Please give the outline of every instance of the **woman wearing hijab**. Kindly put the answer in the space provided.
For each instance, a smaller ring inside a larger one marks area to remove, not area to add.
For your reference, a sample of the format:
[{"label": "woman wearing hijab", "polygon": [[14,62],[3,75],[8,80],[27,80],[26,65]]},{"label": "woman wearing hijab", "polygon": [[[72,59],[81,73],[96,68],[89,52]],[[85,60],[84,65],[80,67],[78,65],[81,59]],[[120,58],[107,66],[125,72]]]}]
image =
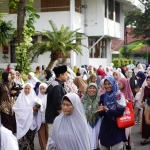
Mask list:
[{"label": "woman wearing hijab", "polygon": [[[135,100],[131,89],[130,84],[128,80],[129,79],[124,78],[120,78],[118,81],[118,84],[119,88],[124,95],[126,100],[130,101],[134,106]],[[128,141],[128,143],[126,143],[126,149],[129,150],[132,148],[130,147],[134,145],[133,144],[131,134],[131,127],[127,128],[126,129],[126,137]]]},{"label": "woman wearing hijab", "polygon": [[6,128],[2,125],[0,123],[0,150],[19,150],[17,138],[13,135],[11,131]]},{"label": "woman wearing hijab", "polygon": [[6,69],[5,72],[10,72],[11,68],[10,69],[10,64],[8,64]]},{"label": "woman wearing hijab", "polygon": [[24,86],[24,82],[21,77],[19,71],[16,71],[16,76],[15,80],[16,84],[19,84],[22,88]]},{"label": "woman wearing hijab", "polygon": [[97,71],[97,76],[98,74],[101,78],[102,80],[106,75],[106,74],[103,68],[101,66]]},{"label": "woman wearing hijab", "polygon": [[1,121],[2,125],[8,129],[12,131],[12,133],[16,133],[16,123],[15,116],[14,112],[12,108],[15,102],[14,96],[16,93],[16,91],[12,90],[12,87],[15,86],[15,83],[11,81],[11,74],[8,72],[3,72],[2,75],[2,82],[0,82],[0,105]]},{"label": "woman wearing hijab", "polygon": [[85,112],[88,124],[90,135],[92,150],[97,150],[99,147],[98,139],[100,128],[101,120],[98,114],[99,113],[94,113],[96,112],[99,105],[99,101],[100,97],[98,93],[98,89],[96,84],[94,83],[90,83],[87,89],[86,93],[82,99],[82,101],[81,101],[83,105]]},{"label": "woman wearing hijab", "polygon": [[103,78],[100,82],[100,96],[106,92],[104,85],[104,80]]},{"label": "woman wearing hijab", "polygon": [[78,93],[82,95],[84,95],[86,91],[87,87],[87,86],[86,82],[81,78],[83,77],[78,76],[73,80],[75,81],[73,81],[75,85],[76,85],[78,89]]},{"label": "woman wearing hijab", "polygon": [[[113,76],[116,82],[117,84],[119,79],[120,78],[125,78],[125,76],[118,70],[114,70],[113,72]],[[119,69],[120,69],[120,68],[119,67]]]},{"label": "woman wearing hijab", "polygon": [[27,83],[31,83],[33,87],[33,89],[38,81],[39,83],[39,81],[35,76],[33,72],[30,72],[28,75],[28,79]]},{"label": "woman wearing hijab", "polygon": [[111,72],[110,67],[106,67],[106,75],[108,76],[112,76],[112,70]]},{"label": "woman wearing hijab", "polygon": [[45,83],[46,83],[50,84],[52,80],[53,80],[51,71],[49,70],[44,70],[42,74],[41,72],[38,77],[39,80]]},{"label": "woman wearing hijab", "polygon": [[78,93],[78,89],[76,85],[74,84],[73,79],[72,79],[70,74],[68,72],[68,78],[66,82],[64,82],[64,88],[67,93]]},{"label": "woman wearing hijab", "polygon": [[41,149],[42,150],[46,150],[46,148],[48,137],[48,127],[45,121],[45,112],[47,99],[47,95],[45,93],[47,86],[48,88],[47,84],[43,83],[41,83],[39,87],[39,91],[38,98],[41,100],[42,104],[42,105],[38,111],[38,118],[37,116],[38,120],[37,118],[38,126],[37,128],[39,141]]},{"label": "woman wearing hijab", "polygon": [[136,75],[138,78],[138,86],[141,87],[142,87],[143,82],[145,81],[146,77],[145,73],[141,71],[139,71]]},{"label": "woman wearing hijab", "polygon": [[104,82],[104,86],[106,90],[106,91],[100,98],[100,105],[98,109],[99,115],[104,117],[103,118],[101,125],[100,132],[99,136],[101,144],[101,150],[103,150],[110,149],[111,146],[111,149],[112,150],[119,150],[123,149],[123,140],[125,143],[126,139],[125,134],[125,129],[119,128],[118,127],[116,121],[116,117],[119,117],[123,115],[126,105],[126,101],[124,96],[120,91],[117,86],[116,82],[113,77],[109,76],[110,77],[105,77]]},{"label": "woman wearing hijab", "polygon": [[34,150],[34,141],[35,131],[37,126],[36,117],[38,109],[38,108],[39,107],[35,106],[35,102],[36,96],[34,91],[33,88],[32,84],[28,83],[27,83],[17,99],[13,107],[13,109],[15,113],[17,125],[17,138],[19,141],[19,150],[23,150],[27,149]]},{"label": "woman wearing hijab", "polygon": [[93,74],[87,79],[86,83],[87,81],[87,84],[94,83],[96,83],[99,90],[100,88],[100,77],[95,74]]},{"label": "woman wearing hijab", "polygon": [[146,80],[147,82],[147,84],[144,89],[144,93],[142,98],[141,105],[143,107],[142,122],[142,139],[141,144],[144,145],[149,143],[150,131],[150,126],[147,121],[147,117],[149,117],[148,113],[147,112],[148,109],[146,108],[150,106],[147,105],[148,100],[149,102],[150,96],[150,76],[147,76]]},{"label": "woman wearing hijab", "polygon": [[90,139],[89,132],[86,119],[84,110],[80,99],[77,94],[73,93],[68,93],[63,97],[62,104],[62,110],[63,112],[55,119],[54,124],[50,138],[50,142],[49,149],[47,150],[92,150],[90,143]]}]

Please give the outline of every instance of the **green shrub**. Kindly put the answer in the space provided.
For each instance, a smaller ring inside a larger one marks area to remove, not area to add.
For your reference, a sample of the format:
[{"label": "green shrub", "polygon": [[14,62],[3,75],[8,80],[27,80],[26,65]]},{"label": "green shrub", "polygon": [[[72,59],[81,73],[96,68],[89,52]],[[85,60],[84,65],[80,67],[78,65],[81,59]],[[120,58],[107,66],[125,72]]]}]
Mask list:
[{"label": "green shrub", "polygon": [[116,60],[116,58],[112,60],[113,65],[114,63],[114,68],[118,68],[124,65],[126,66],[133,63],[135,66],[136,62],[135,60],[121,58],[117,58]]},{"label": "green shrub", "polygon": [[2,74],[4,71],[4,69],[0,68],[0,82],[2,79]]}]

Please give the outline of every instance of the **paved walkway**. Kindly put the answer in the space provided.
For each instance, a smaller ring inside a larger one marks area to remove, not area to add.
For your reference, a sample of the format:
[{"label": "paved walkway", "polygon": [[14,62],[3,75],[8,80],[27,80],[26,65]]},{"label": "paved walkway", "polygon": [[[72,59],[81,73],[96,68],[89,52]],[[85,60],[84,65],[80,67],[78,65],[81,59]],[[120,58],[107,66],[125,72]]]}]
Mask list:
[{"label": "paved walkway", "polygon": [[[134,150],[150,150],[150,144],[144,145],[144,146],[140,144],[141,140],[141,133],[139,133],[139,125],[135,125],[132,129],[132,136],[133,138],[134,148],[131,149]],[[35,150],[40,150],[40,149],[39,145],[38,140],[39,139],[35,138]]]}]

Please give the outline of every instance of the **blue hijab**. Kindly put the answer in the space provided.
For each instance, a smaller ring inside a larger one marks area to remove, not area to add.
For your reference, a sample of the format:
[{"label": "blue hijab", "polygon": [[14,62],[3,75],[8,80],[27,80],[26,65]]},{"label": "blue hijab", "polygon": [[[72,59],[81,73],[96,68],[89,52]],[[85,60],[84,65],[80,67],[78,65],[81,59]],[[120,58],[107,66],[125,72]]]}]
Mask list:
[{"label": "blue hijab", "polygon": [[104,95],[104,106],[105,106],[109,109],[116,109],[116,102],[117,104],[116,99],[116,95],[120,92],[117,84],[116,83],[115,79],[111,76],[106,77],[104,79],[104,84],[106,80],[112,85],[112,90],[109,92],[106,91]]},{"label": "blue hijab", "polygon": [[140,78],[139,80],[138,78],[138,86],[141,87],[142,87],[143,82],[145,81],[146,77],[145,73],[141,71],[139,71],[136,76]]}]

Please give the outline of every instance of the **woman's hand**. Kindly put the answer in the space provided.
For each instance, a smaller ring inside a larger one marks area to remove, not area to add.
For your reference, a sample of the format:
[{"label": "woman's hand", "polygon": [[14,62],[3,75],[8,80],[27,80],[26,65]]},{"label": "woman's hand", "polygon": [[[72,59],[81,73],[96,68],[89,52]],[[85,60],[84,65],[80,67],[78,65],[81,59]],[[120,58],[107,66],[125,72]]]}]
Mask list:
[{"label": "woman's hand", "polygon": [[18,93],[14,90],[13,90],[9,93],[14,94]]},{"label": "woman's hand", "polygon": [[101,104],[98,108],[97,112],[103,112],[108,110],[109,109]]},{"label": "woman's hand", "polygon": [[56,150],[56,148],[51,148],[51,150]]},{"label": "woman's hand", "polygon": [[33,109],[34,112],[37,112],[38,111],[38,107],[34,106]]}]

